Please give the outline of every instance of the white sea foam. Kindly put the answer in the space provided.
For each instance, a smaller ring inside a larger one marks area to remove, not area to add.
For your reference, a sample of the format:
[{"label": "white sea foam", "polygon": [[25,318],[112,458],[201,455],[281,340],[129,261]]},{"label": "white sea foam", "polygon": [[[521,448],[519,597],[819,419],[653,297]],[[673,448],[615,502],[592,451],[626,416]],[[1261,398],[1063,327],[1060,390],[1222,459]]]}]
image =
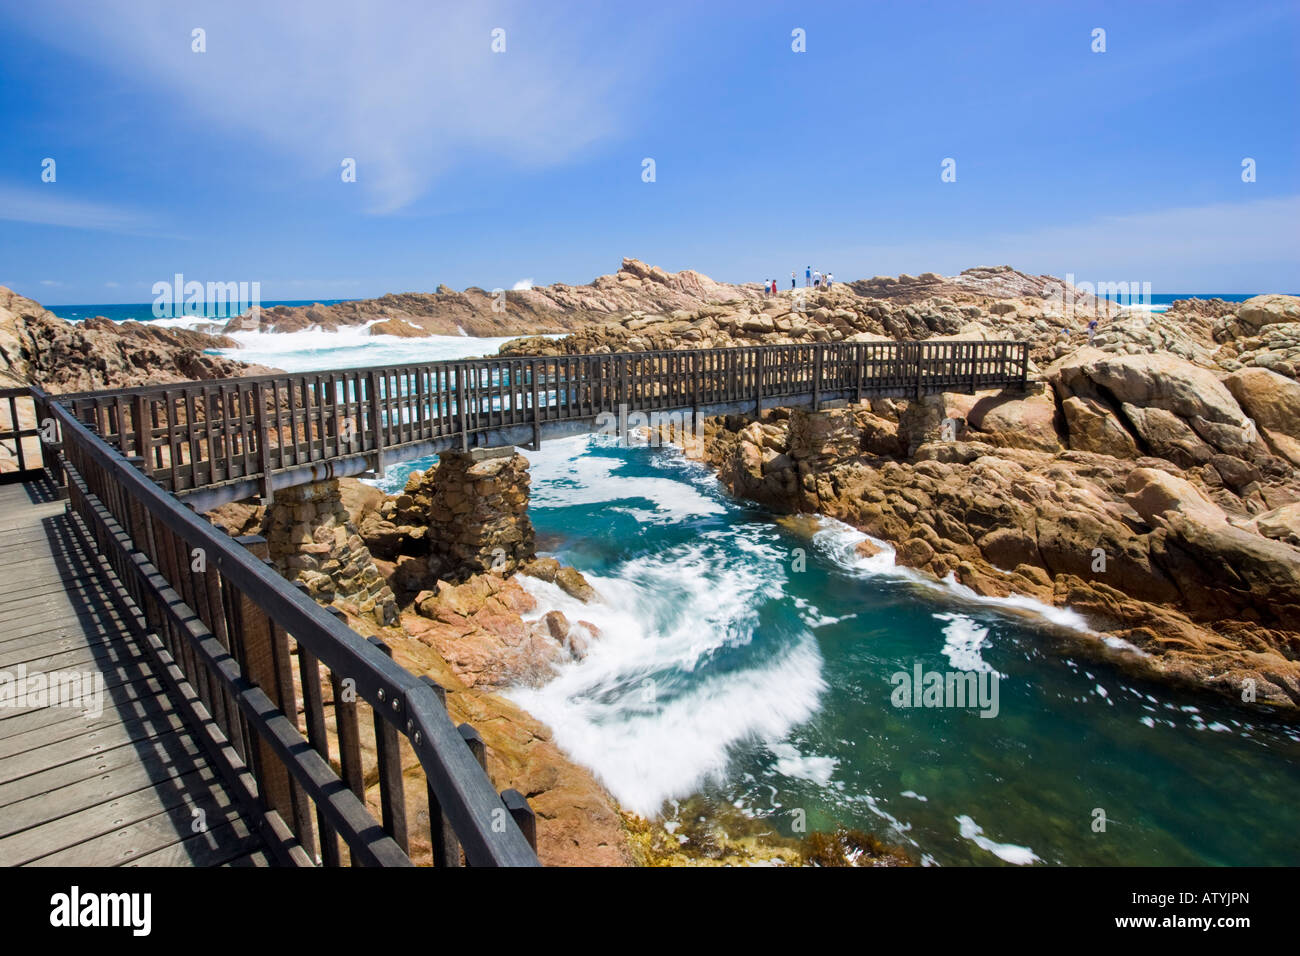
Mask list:
[{"label": "white sea foam", "polygon": [[120,324],[130,321],[140,321],[145,324],[166,329],[178,329],[199,331],[215,335],[222,334],[223,328],[230,318],[206,318],[202,316],[181,316],[158,318],[150,316],[142,319],[129,318],[112,320]]},{"label": "white sea foam", "polygon": [[[1057,625],[1086,633],[1093,633],[1083,616],[1070,609],[1052,606],[1025,595],[1012,594],[1005,597],[985,596],[960,583],[951,575],[940,581],[896,563],[896,551],[889,543],[872,537],[835,518],[819,517],[820,528],[813,536],[814,545],[842,567],[861,574],[865,577],[888,576],[944,592],[948,598],[956,597],[973,604],[1031,614]],[[860,555],[855,547],[866,540],[879,549],[879,553],[869,556]]]},{"label": "white sea foam", "polygon": [[937,619],[948,622],[944,629],[945,642],[942,652],[948,659],[950,666],[957,670],[995,673],[994,669],[981,657],[988,637],[988,628],[979,625],[966,615],[958,613],[941,613],[932,615]]},{"label": "white sea foam", "polygon": [[439,335],[410,338],[398,336],[369,334],[369,324],[341,327],[336,331],[327,331],[317,327],[291,332],[240,331],[229,333],[230,337],[240,344],[240,348],[215,350],[216,354],[295,372],[433,361],[495,354],[510,337],[484,338]]},{"label": "white sea foam", "polygon": [[823,787],[828,786],[839,760],[826,756],[802,754],[794,745],[786,742],[768,744],[768,748],[776,758],[774,769],[785,776],[809,781]]},{"label": "white sea foam", "polygon": [[981,848],[993,854],[1004,861],[1018,865],[1031,864],[1042,860],[1029,848],[1008,843],[998,843],[983,835],[983,828],[976,824],[970,816],[963,815],[956,818],[959,825],[960,836],[974,843]]},{"label": "white sea foam", "polygon": [[616,440],[599,436],[577,436],[544,444],[539,451],[525,451],[535,478],[531,491],[531,507],[559,507],[606,502],[644,501],[650,503],[650,509],[626,507],[645,523],[669,523],[692,517],[725,513],[725,505],[695,486],[676,479],[620,474],[625,462],[616,458],[583,454],[601,443]]},{"label": "white sea foam", "polygon": [[538,599],[540,609],[558,608],[572,620],[588,620],[601,631],[585,660],[562,666],[554,679],[543,687],[508,691],[512,700],[552,728],[558,746],[593,770],[624,807],[647,816],[658,813],[665,800],[687,796],[724,771],[736,745],[761,741],[788,759],[783,772],[822,780],[833,770],[833,760],[777,751],[792,729],[815,714],[823,690],[822,659],[811,634],[804,632],[792,643],[741,668],[710,670],[712,656],[751,642],[760,605],[781,595],[785,581],[774,545],[767,561],[739,562],[723,560],[729,541],[702,539],[625,563],[616,576],[586,575],[602,600],[584,605],[545,582],[521,577],[524,587]]}]

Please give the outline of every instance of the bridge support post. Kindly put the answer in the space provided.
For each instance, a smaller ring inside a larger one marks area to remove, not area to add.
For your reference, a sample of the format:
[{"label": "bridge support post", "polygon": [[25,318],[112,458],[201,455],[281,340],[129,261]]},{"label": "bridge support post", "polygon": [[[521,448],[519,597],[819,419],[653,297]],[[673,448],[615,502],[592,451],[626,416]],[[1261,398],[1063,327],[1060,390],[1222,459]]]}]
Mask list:
[{"label": "bridge support post", "polygon": [[507,574],[535,556],[535,533],[528,514],[530,476],[526,459],[510,447],[498,449],[474,449],[467,453],[443,453],[426,487],[410,492],[416,500],[428,496],[424,517],[432,567],[436,563],[439,575],[458,580],[477,573],[490,572]]},{"label": "bridge support post", "polygon": [[371,553],[359,535],[343,502],[337,478],[281,489],[266,514],[264,525],[269,541],[269,552],[279,572],[288,579],[305,583],[311,596],[322,603],[345,602],[355,604],[355,614],[372,616],[381,625],[396,623],[398,613],[395,598],[374,563]]},{"label": "bridge support post", "polygon": [[763,367],[763,352],[759,350],[754,353],[755,361],[755,407],[754,416],[756,420],[761,420],[762,416],[762,389]]}]

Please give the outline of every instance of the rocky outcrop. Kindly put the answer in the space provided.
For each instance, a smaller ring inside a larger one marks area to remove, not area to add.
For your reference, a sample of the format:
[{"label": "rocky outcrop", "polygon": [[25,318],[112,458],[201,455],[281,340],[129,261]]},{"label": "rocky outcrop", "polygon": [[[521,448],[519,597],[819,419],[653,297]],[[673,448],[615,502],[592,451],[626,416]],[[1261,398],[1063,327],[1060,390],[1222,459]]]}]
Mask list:
[{"label": "rocky outcrop", "polygon": [[1224,380],[1224,385],[1237,401],[1277,456],[1284,458],[1294,465],[1300,466],[1300,383],[1263,367],[1251,367],[1234,372]]},{"label": "rocky outcrop", "polygon": [[[1300,705],[1300,552],[1292,541],[1300,479],[1260,447],[1218,435],[1204,425],[1243,414],[1218,379],[1201,380],[1180,366],[1084,356],[1077,366],[1098,374],[1063,378],[1080,387],[1107,383],[1101,394],[1067,395],[1060,420],[1045,414],[1051,397],[942,395],[911,403],[888,400],[822,410],[773,410],[758,422],[737,415],[707,423],[706,453],[731,491],[781,512],[810,512],[836,517],[896,546],[896,561],[942,579],[949,577],[987,596],[1022,594],[1083,612],[1093,626],[1140,649],[1123,662],[1141,673],[1215,689],[1240,699],[1248,679],[1260,701],[1290,707]],[[1129,429],[1136,412],[1195,422],[1216,442],[1204,463],[1184,468],[1144,452]],[[1055,448],[1050,440],[1023,438],[1027,422],[1045,428],[1060,427]],[[1118,395],[1130,400],[1122,417],[1111,411]],[[1156,367],[1169,373],[1167,382],[1150,377]],[[961,424],[944,437],[944,419]],[[1112,653],[1097,641],[1095,653]]]},{"label": "rocky outcrop", "polygon": [[73,323],[57,317],[34,301],[0,286],[0,380],[9,385],[36,384],[52,392],[73,392],[270,373],[273,369],[206,354],[207,349],[237,347],[233,339],[185,329],[169,329],[141,322],[116,323],[101,317]]},{"label": "rocky outcrop", "polygon": [[457,586],[441,580],[435,589],[419,593],[414,604],[420,618],[406,617],[408,633],[435,648],[462,681],[472,687],[540,686],[552,678],[557,665],[585,657],[599,633],[593,624],[570,620],[561,612],[553,609],[539,616],[531,616],[538,608],[537,600],[514,578],[489,573],[475,575]]},{"label": "rocky outcrop", "polygon": [[762,299],[759,284],[739,285],[718,282],[690,269],[675,274],[627,257],[616,274],[601,276],[586,285],[557,284],[523,289],[492,291],[471,287],[460,293],[442,285],[434,293],[406,293],[332,305],[278,306],[261,310],[260,317],[244,316],[229,321],[227,331],[257,327],[265,331],[295,331],[316,326],[325,330],[371,324],[371,334],[496,336],[571,330],[621,314],[697,309],[708,304]]}]

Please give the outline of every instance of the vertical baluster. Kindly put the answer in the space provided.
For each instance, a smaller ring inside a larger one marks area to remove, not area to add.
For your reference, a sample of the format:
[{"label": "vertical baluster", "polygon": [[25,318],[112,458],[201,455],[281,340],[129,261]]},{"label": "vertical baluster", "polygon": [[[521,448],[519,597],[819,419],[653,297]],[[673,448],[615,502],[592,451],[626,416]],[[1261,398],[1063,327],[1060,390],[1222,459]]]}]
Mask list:
[{"label": "vertical baluster", "polygon": [[[400,741],[397,729],[380,711],[380,707],[396,701],[385,701],[375,707],[374,722],[378,764],[382,823],[385,833],[392,837],[402,850],[409,853],[409,844],[404,787],[401,769]],[[370,637],[367,641],[391,658],[392,652],[388,645],[376,637]]]}]

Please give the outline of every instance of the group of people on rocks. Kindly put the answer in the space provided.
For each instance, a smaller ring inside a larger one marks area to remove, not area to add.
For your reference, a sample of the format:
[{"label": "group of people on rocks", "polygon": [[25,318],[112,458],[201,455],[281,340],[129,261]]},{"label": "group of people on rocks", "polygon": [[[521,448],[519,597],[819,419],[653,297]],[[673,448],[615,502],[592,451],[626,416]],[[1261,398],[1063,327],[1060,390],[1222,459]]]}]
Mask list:
[{"label": "group of people on rocks", "polygon": [[[824,274],[819,270],[813,270],[811,266],[807,266],[805,272],[805,288],[821,288],[829,290],[833,283],[833,273],[828,272]],[[776,279],[765,280],[765,293],[771,295],[778,295],[778,284]],[[793,270],[790,275],[791,287],[793,291],[797,286],[797,273]]]}]

